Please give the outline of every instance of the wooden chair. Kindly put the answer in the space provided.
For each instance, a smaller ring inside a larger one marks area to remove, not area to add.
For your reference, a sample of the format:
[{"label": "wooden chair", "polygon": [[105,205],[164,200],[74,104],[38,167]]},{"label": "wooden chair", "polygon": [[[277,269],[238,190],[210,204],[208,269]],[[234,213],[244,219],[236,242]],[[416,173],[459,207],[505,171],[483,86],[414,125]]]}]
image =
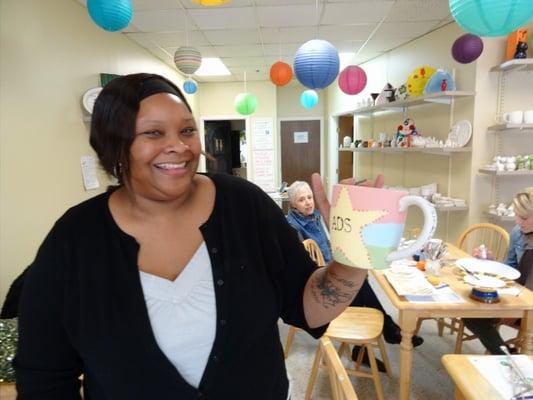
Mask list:
[{"label": "wooden chair", "polygon": [[302,242],[305,248],[308,252],[312,259],[316,262],[319,267],[322,267],[326,265],[324,258],[319,246],[318,245],[313,239],[307,239]]},{"label": "wooden chair", "polygon": [[[489,223],[479,223],[468,227],[460,236],[457,242],[457,246],[472,255],[473,249],[483,244],[491,251],[494,259],[499,261],[503,261],[507,253],[510,241],[509,235],[507,231],[501,227],[497,225]],[[464,333],[464,322],[458,318],[454,318],[450,324],[450,329],[451,333],[457,332],[457,336],[454,353],[460,354],[462,350],[462,343],[466,341],[477,339],[477,335]]]},{"label": "wooden chair", "polygon": [[[331,322],[325,334],[330,340],[340,342],[339,353],[341,357],[344,353],[351,361],[351,356],[350,345],[357,345],[361,347],[355,362],[355,368],[346,368],[346,372],[350,375],[361,377],[369,378],[373,380],[378,400],[384,400],[384,394],[374,353],[374,346],[379,347],[380,351],[388,376],[391,377],[391,370],[382,335],[384,317],[382,312],[376,309],[364,307],[348,307],[344,312]],[[323,353],[318,345],[308,384],[305,399],[308,400],[311,398],[319,368],[323,366]],[[370,364],[370,372],[360,370],[361,363],[366,350]]]},{"label": "wooden chair", "polygon": [[[307,239],[302,242],[304,246],[308,252],[311,258],[316,262],[319,267],[322,267],[326,265],[325,261],[319,246],[313,239]],[[286,342],[284,349],[284,355],[287,359],[295,334],[299,328],[289,325]]]},{"label": "wooden chair", "polygon": [[329,338],[324,336],[320,340],[320,350],[327,368],[330,381],[333,400],[357,400],[358,398],[348,376],[347,372],[344,367],[335,348]]},{"label": "wooden chair", "polygon": [[494,260],[503,261],[507,253],[510,241],[508,232],[500,226],[489,223],[479,223],[468,227],[460,236],[457,242],[457,247],[472,255],[473,249],[483,244],[492,252]]}]

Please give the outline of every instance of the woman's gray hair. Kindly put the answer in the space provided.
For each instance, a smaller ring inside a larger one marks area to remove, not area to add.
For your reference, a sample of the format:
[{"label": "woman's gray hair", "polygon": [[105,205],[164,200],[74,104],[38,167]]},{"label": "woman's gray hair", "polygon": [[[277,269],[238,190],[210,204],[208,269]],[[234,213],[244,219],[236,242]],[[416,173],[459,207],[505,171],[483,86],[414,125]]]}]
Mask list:
[{"label": "woman's gray hair", "polygon": [[296,199],[298,195],[302,190],[306,189],[312,192],[310,185],[307,182],[303,181],[295,181],[288,187],[287,192],[291,205],[293,204]]},{"label": "woman's gray hair", "polygon": [[516,195],[513,200],[513,207],[516,214],[517,215],[522,218],[527,218],[533,215],[533,187],[528,187],[521,192]]}]

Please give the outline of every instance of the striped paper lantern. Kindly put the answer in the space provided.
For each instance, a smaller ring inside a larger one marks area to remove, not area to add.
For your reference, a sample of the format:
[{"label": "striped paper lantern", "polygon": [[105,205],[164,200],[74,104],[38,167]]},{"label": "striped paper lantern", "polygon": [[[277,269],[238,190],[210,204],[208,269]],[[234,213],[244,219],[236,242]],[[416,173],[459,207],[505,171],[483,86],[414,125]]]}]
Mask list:
[{"label": "striped paper lantern", "polygon": [[177,68],[179,70],[185,74],[189,75],[193,74],[197,71],[201,64],[202,59],[201,54],[196,48],[187,46],[182,46],[176,50],[174,57],[174,61]]},{"label": "striped paper lantern", "polygon": [[345,68],[339,75],[338,84],[341,90],[345,93],[349,95],[354,95],[360,93],[365,87],[367,83],[367,77],[365,71],[361,67],[354,65],[350,65]]},{"label": "striped paper lantern", "polygon": [[238,113],[242,115],[248,115],[252,114],[256,111],[257,105],[257,100],[256,96],[248,92],[244,92],[239,94],[235,97],[234,102],[235,108]]}]

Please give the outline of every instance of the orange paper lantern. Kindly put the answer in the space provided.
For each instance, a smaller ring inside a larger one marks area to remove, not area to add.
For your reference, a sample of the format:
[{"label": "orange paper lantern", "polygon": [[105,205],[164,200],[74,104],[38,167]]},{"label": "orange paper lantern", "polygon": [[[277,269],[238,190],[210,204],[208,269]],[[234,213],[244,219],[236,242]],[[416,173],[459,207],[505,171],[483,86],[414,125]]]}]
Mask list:
[{"label": "orange paper lantern", "polygon": [[279,61],[271,65],[270,72],[270,79],[275,85],[279,86],[283,86],[290,82],[291,78],[292,80],[293,72],[291,67],[289,64]]}]

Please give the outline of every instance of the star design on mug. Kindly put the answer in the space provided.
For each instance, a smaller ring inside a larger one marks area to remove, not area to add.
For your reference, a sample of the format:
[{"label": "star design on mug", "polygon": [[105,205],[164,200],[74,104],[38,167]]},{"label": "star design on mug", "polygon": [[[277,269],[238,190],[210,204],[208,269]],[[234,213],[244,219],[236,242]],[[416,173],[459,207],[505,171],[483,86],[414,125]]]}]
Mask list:
[{"label": "star design on mug", "polygon": [[[341,188],[336,206],[332,210],[330,220],[330,231],[332,250],[335,259],[339,262],[348,264],[352,264],[360,268],[371,269],[372,267],[371,259],[363,239],[363,229],[368,225],[388,214],[388,210],[357,210],[353,208],[347,188]],[[350,219],[350,231],[335,229],[335,216],[343,216]]]}]

